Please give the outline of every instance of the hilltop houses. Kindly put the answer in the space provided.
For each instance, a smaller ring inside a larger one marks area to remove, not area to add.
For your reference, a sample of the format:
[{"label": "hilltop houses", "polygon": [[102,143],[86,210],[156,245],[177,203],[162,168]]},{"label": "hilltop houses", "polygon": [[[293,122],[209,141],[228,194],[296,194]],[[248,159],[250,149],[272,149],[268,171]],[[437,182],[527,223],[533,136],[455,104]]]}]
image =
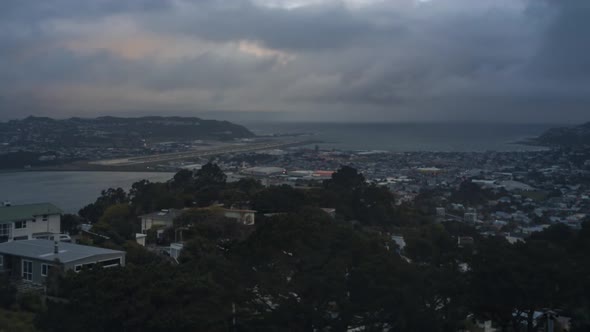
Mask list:
[{"label": "hilltop houses", "polygon": [[14,205],[5,202],[0,207],[0,243],[21,240],[28,240],[49,234],[59,234],[61,229],[60,227],[62,210],[51,203],[30,204],[20,205]]},{"label": "hilltop houses", "polygon": [[[189,209],[178,210],[180,209],[165,209],[140,216],[141,222],[141,231],[144,235],[149,229],[156,228],[171,228],[174,224],[174,220]],[[220,210],[225,218],[233,219],[237,222],[244,225],[255,225],[255,217],[256,211],[244,209],[231,209],[221,208]]]},{"label": "hilltop houses", "polygon": [[44,283],[51,270],[56,268],[64,271],[71,270],[78,272],[85,268],[93,268],[97,266],[105,268],[120,266],[125,266],[125,252],[95,247],[55,241],[35,239],[36,240],[16,241],[0,243],[0,271],[8,274],[13,278],[37,284]]}]

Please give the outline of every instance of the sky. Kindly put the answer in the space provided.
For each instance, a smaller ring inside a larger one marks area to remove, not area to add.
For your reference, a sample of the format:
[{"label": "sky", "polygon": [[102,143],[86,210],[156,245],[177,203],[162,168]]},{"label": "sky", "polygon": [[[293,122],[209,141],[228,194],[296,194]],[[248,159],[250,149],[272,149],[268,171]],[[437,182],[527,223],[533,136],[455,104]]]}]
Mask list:
[{"label": "sky", "polygon": [[50,0],[1,0],[0,8],[0,119],[21,118],[30,115],[57,117],[110,115],[127,116],[152,115],[206,115],[210,118],[245,118],[257,120],[330,121],[469,121],[570,123],[590,121],[590,1],[584,0]]}]

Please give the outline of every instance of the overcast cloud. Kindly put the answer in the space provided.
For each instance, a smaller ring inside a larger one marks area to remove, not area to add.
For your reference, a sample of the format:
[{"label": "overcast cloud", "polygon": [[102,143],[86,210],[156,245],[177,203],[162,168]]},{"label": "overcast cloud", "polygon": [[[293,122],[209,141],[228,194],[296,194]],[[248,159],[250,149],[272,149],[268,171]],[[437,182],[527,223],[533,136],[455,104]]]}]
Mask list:
[{"label": "overcast cloud", "polygon": [[31,114],[58,117],[72,116],[161,114],[168,115],[207,112],[213,118],[218,111],[240,111],[261,116],[259,112],[279,112],[284,118],[296,120],[381,121],[497,121],[576,122],[590,120],[590,46],[587,36],[590,31],[590,1],[582,0],[179,0],[2,0],[0,8],[0,118],[17,118]]}]

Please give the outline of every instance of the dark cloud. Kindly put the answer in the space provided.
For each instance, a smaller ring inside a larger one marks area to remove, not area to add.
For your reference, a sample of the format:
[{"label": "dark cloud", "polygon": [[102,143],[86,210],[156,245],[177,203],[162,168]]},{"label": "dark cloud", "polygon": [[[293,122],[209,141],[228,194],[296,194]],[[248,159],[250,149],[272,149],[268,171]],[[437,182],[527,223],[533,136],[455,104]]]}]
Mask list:
[{"label": "dark cloud", "polygon": [[381,29],[365,17],[353,12],[341,4],[336,3],[308,6],[287,10],[283,8],[262,7],[245,0],[236,0],[231,2],[221,1],[214,1],[192,2],[185,3],[185,12],[178,17],[162,17],[153,28],[171,32],[179,32],[217,41],[228,41],[245,39],[258,41],[271,48],[289,50],[304,50],[315,51],[332,48],[338,48],[355,43],[362,43],[368,40],[387,41],[387,37],[393,37],[402,30],[401,24]]},{"label": "dark cloud", "polygon": [[543,33],[543,41],[531,62],[530,72],[535,76],[562,81],[570,81],[578,84],[582,82],[590,83],[590,44],[588,40],[588,32],[590,32],[590,2],[583,0],[566,0],[562,1],[546,1],[545,8],[552,19]]},{"label": "dark cloud", "polygon": [[1,4],[0,19],[13,21],[20,20],[29,20],[28,23],[35,23],[35,20],[43,20],[49,18],[70,18],[77,19],[92,18],[107,15],[126,13],[135,13],[145,11],[149,11],[169,9],[173,4],[172,0],[64,0],[38,1],[36,0],[3,0]]},{"label": "dark cloud", "polygon": [[317,110],[325,111],[329,120],[336,111],[339,119],[380,118],[390,120],[488,120],[502,117],[509,121],[526,121],[531,118],[543,122],[563,119],[584,120],[584,109],[590,100],[590,45],[585,40],[590,27],[590,4],[584,0],[487,0],[375,1],[363,4],[348,0],[307,1],[296,7],[276,6],[277,1],[250,0],[52,0],[5,0],[0,5],[0,117],[10,117],[27,112],[47,115],[122,112],[126,114],[158,112],[166,109],[173,113],[214,110],[282,111],[304,117]]}]

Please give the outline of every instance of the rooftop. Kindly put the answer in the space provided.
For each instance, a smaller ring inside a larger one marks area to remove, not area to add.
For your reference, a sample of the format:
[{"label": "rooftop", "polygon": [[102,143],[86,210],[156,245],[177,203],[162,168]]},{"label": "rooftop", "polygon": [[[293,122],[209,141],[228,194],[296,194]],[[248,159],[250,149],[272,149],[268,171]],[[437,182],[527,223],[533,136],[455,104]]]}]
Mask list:
[{"label": "rooftop", "polygon": [[0,206],[0,223],[11,222],[32,219],[37,216],[48,215],[62,214],[63,212],[61,209],[50,203],[40,203],[38,204],[15,205],[7,206]]},{"label": "rooftop", "polygon": [[6,242],[0,244],[0,254],[6,254],[33,259],[53,262],[57,259],[63,263],[72,262],[98,255],[113,254],[124,254],[124,252],[96,247],[75,244],[63,242],[58,242],[58,253],[54,254],[54,241],[48,240],[29,240]]},{"label": "rooftop", "polygon": [[163,221],[172,221],[176,218],[180,216],[185,212],[184,210],[174,209],[166,209],[168,210],[163,210],[150,213],[139,216],[141,218],[149,218],[158,220]]}]

